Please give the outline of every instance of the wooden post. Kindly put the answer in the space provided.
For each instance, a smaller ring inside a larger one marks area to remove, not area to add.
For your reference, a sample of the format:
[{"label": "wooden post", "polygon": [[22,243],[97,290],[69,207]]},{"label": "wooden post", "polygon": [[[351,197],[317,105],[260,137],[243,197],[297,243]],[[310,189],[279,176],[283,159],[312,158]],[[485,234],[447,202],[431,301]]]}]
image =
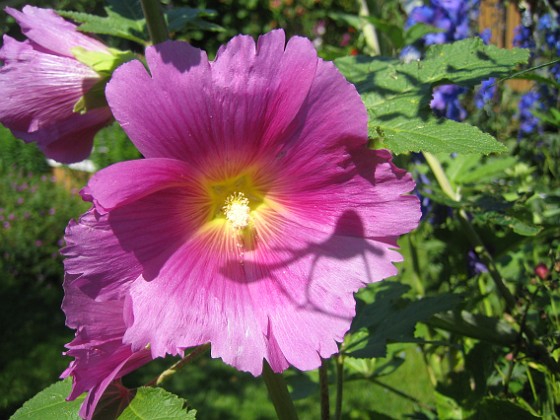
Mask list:
[{"label": "wooden post", "polygon": [[[499,47],[509,49],[513,48],[513,41],[515,34],[515,30],[521,22],[521,18],[519,10],[516,4],[509,2],[506,7],[503,0],[481,0],[479,18],[479,32],[489,28],[492,32],[490,43]],[[526,80],[509,80],[507,83],[512,90],[519,92],[525,92],[531,89],[533,82]]]}]

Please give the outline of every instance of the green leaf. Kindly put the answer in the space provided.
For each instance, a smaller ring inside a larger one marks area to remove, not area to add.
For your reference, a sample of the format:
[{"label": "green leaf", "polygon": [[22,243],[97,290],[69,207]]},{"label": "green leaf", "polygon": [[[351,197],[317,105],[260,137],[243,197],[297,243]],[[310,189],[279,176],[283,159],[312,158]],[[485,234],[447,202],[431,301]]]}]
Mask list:
[{"label": "green leaf", "polygon": [[497,318],[488,317],[483,315],[470,313],[465,310],[460,312],[455,312],[441,313],[434,316],[426,323],[433,328],[439,328],[465,336],[474,338],[502,346],[508,346],[512,345],[516,342],[518,335],[509,324]]},{"label": "green leaf", "polygon": [[477,407],[476,412],[467,418],[470,420],[492,420],[500,418],[522,420],[530,420],[540,418],[540,416],[536,416],[527,411],[522,407],[511,401],[503,399],[488,397],[483,400]]},{"label": "green leaf", "polygon": [[72,383],[71,379],[67,379],[53,384],[37,394],[29,400],[19,409],[14,414],[10,419],[13,420],[34,419],[51,420],[81,420],[78,414],[81,404],[85,398],[83,394],[75,400],[70,402],[66,401],[66,397],[70,394]]},{"label": "green leaf", "polygon": [[513,167],[517,162],[516,158],[511,156],[504,158],[489,158],[484,164],[471,168],[465,169],[456,174],[453,181],[460,184],[472,183],[482,181],[495,176],[499,174],[504,173],[506,169]]},{"label": "green leaf", "polygon": [[210,9],[198,9],[187,7],[178,7],[176,8],[170,9],[165,12],[167,18],[168,28],[171,32],[184,30],[186,29],[219,32],[225,31],[225,29],[219,25],[204,20],[201,18],[210,17],[215,17],[218,13]]},{"label": "green leaf", "polygon": [[141,387],[137,391],[135,396],[119,417],[119,420],[194,420],[196,417],[196,410],[187,410],[185,400],[161,388]]},{"label": "green leaf", "polygon": [[460,41],[452,44],[436,45],[429,48],[424,59],[417,62],[405,63],[390,58],[357,56],[338,59],[334,63],[350,82],[354,83],[364,102],[369,116],[369,135],[379,146],[389,148],[395,153],[400,153],[424,151],[434,153],[446,153],[485,154],[507,151],[505,147],[491,136],[468,124],[434,118],[429,106],[433,88],[438,85],[451,83],[472,87],[491,77],[499,77],[509,74],[516,65],[528,61],[528,51],[519,49],[507,50],[485,45],[479,38]]},{"label": "green leaf", "polygon": [[63,16],[71,19],[82,24],[78,28],[82,32],[108,35],[123,38],[143,45],[147,44],[146,40],[148,37],[146,27],[145,19],[143,18],[141,6],[139,0],[133,0],[125,2],[114,0],[108,2],[108,6],[104,7],[107,16],[103,17],[85,13],[58,10],[57,13]]},{"label": "green leaf", "polygon": [[404,37],[404,43],[407,45],[413,44],[418,41],[427,34],[434,33],[444,32],[444,30],[440,28],[434,26],[421,23],[417,23],[412,26],[406,30]]},{"label": "green leaf", "polygon": [[508,151],[507,147],[495,140],[492,136],[481,131],[475,126],[450,120],[438,120],[431,118],[426,121],[419,119],[412,119],[396,118],[374,126],[370,121],[369,127],[370,137],[383,133],[379,142],[397,154],[409,152],[418,152],[423,151],[433,153],[443,153],[484,154]]},{"label": "green leaf", "polygon": [[370,286],[368,290],[374,292],[373,300],[369,299],[367,304],[362,298],[357,298],[357,314],[352,324],[349,337],[345,342],[346,354],[356,358],[384,357],[386,353],[386,346],[388,341],[395,342],[415,342],[414,330],[417,322],[426,320],[436,313],[449,310],[459,303],[461,299],[459,295],[445,294],[423,298],[419,300],[411,301],[402,297],[410,288],[403,284],[386,281]]}]

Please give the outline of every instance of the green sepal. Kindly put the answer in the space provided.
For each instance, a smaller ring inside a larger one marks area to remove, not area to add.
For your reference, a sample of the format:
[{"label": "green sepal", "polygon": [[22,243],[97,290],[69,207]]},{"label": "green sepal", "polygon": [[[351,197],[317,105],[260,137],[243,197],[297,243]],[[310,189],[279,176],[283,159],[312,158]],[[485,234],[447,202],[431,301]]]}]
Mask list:
[{"label": "green sepal", "polygon": [[73,55],[77,60],[91,68],[101,76],[110,76],[117,67],[124,63],[132,60],[136,58],[135,54],[129,51],[121,51],[116,49],[108,48],[109,53],[87,50],[81,47],[76,47],[71,50]]},{"label": "green sepal", "polygon": [[122,51],[110,48],[108,49],[109,53],[96,51],[87,50],[81,47],[75,47],[71,50],[76,59],[98,73],[101,79],[83,96],[77,101],[73,108],[73,112],[83,114],[90,110],[102,107],[107,106],[107,102],[104,93],[106,85],[114,71],[122,64],[137,58],[135,54],[129,51]]},{"label": "green sepal", "polygon": [[97,83],[84,95],[76,102],[73,108],[73,112],[83,114],[93,109],[104,107],[108,105],[104,93],[105,89],[108,79],[104,78]]}]

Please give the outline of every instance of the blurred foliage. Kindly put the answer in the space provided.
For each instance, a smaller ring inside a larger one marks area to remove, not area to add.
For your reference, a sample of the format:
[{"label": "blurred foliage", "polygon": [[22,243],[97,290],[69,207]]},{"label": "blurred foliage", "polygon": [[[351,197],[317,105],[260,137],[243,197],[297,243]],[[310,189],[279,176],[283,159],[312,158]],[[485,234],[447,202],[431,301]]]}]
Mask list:
[{"label": "blurred foliage", "polygon": [[[397,277],[358,292],[358,315],[338,355],[327,364],[331,396],[336,394],[338,378],[345,377],[341,417],[353,419],[431,419],[558,418],[560,409],[560,377],[557,366],[560,355],[560,142],[558,109],[552,107],[540,115],[545,131],[517,141],[519,122],[515,119],[521,94],[501,81],[491,101],[481,109],[475,108],[473,91],[461,98],[469,114],[467,122],[496,137],[509,152],[488,156],[443,153],[436,156],[457,197],[450,199],[422,155],[404,153],[394,160],[414,174],[423,207],[423,218],[419,228],[399,241],[404,258]],[[1,199],[0,286],[3,309],[0,326],[6,337],[0,348],[0,417],[6,417],[37,391],[54,381],[68,361],[59,356],[71,333],[63,327],[63,315],[60,310],[62,265],[57,252],[65,224],[88,208],[75,194],[52,182],[50,170],[35,147],[14,140],[4,128],[0,133],[0,195]],[[219,0],[197,2],[196,7],[205,10],[196,25],[173,26],[173,38],[186,40],[214,55],[220,45],[239,32],[254,35],[282,26],[289,36],[298,34],[310,37],[322,57],[330,59],[365,52],[365,41],[360,31],[366,21],[376,25],[383,55],[388,59],[366,61],[400,66],[395,57],[401,47],[416,35],[403,29],[405,18],[399,0],[368,1],[373,20],[358,17],[358,2],[348,0],[306,1],[276,0]],[[164,387],[182,397],[205,419],[267,419],[275,416],[262,381],[204,356],[164,383]],[[98,133],[92,158],[98,169],[119,161],[141,157],[116,123]],[[285,374],[302,419],[319,418],[319,373],[290,370]],[[167,359],[155,361],[124,378],[124,384],[132,388],[146,384],[173,362]],[[86,1],[33,3],[42,6],[103,15],[104,2]],[[12,19],[3,15],[0,25],[7,32],[19,37]],[[167,11],[194,5],[190,2],[168,0],[163,3]],[[514,300],[510,306],[496,280],[497,274]],[[432,91],[425,89],[424,114]],[[203,23],[220,27],[224,30],[206,30]],[[341,61],[359,64],[358,58],[346,58]],[[129,41],[118,40],[119,46],[131,47]],[[17,9],[25,3],[16,1],[9,4]],[[473,230],[482,244],[473,244]],[[331,412],[335,412],[335,400],[331,397]],[[365,76],[370,77],[373,69],[368,66]]]},{"label": "blurred foliage", "polygon": [[32,144],[26,144],[13,138],[6,128],[0,127],[0,296],[2,307],[0,318],[0,330],[4,333],[0,347],[0,418],[7,418],[26,399],[58,378],[67,363],[61,356],[63,345],[71,339],[72,333],[64,327],[64,316],[61,311],[63,266],[59,252],[65,227],[70,219],[78,216],[89,207],[77,195],[77,191],[71,192],[58,184],[42,153]]},{"label": "blurred foliage", "polygon": [[94,147],[90,159],[98,170],[117,162],[128,160],[139,159],[141,155],[118,124],[115,123],[103,129],[96,135]]}]

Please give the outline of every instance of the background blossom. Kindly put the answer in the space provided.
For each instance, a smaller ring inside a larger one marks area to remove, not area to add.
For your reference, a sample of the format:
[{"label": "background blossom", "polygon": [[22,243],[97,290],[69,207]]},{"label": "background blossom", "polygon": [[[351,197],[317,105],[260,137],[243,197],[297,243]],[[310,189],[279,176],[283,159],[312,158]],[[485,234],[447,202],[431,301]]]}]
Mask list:
[{"label": "background blossom", "polygon": [[48,157],[64,163],[81,161],[89,155],[95,133],[112,120],[111,111],[105,106],[99,107],[82,114],[73,111],[76,103],[101,80],[96,72],[74,58],[73,48],[80,47],[86,50],[109,54],[109,50],[100,42],[77,31],[76,26],[57,15],[54,11],[26,5],[21,12],[7,6],[6,12],[15,18],[28,39],[22,43],[4,34],[0,57],[4,64],[0,69],[0,95],[4,98],[0,102],[0,122],[12,131],[14,135],[28,142],[36,142],[39,147]]}]

